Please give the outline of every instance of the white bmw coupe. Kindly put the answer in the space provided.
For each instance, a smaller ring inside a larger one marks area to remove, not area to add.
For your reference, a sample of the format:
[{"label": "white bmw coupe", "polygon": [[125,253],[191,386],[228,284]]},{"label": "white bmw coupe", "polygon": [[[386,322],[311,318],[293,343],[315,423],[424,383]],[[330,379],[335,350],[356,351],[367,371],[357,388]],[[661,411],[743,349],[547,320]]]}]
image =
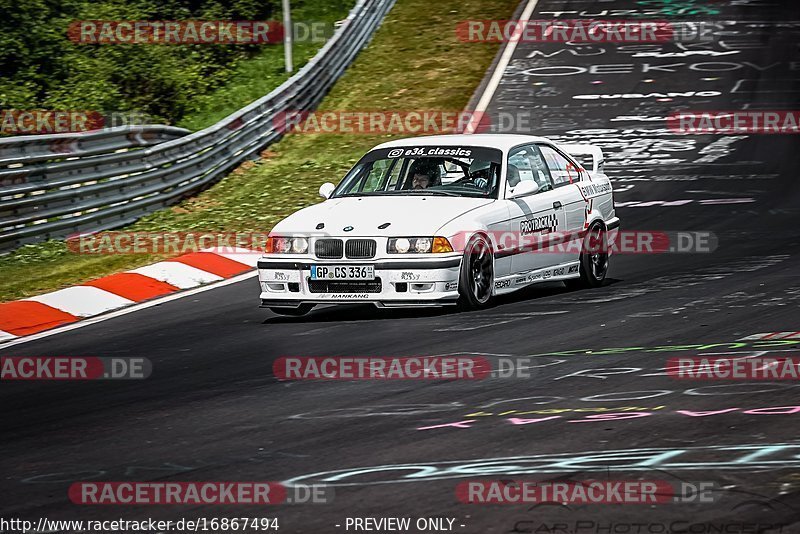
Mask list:
[{"label": "white bmw coupe", "polygon": [[[488,306],[494,297],[539,282],[559,280],[574,286],[596,287],[602,284],[608,270],[612,239],[620,224],[615,214],[611,183],[603,171],[603,151],[592,145],[557,145],[545,138],[519,135],[474,134],[419,137],[383,143],[366,154],[337,186],[327,182],[319,188],[324,202],[302,209],[278,223],[270,233],[263,258],[258,263],[262,306],[284,315],[305,315],[317,304],[370,302],[380,307],[462,305],[470,309]],[[591,160],[590,171],[580,163],[589,156]]]}]

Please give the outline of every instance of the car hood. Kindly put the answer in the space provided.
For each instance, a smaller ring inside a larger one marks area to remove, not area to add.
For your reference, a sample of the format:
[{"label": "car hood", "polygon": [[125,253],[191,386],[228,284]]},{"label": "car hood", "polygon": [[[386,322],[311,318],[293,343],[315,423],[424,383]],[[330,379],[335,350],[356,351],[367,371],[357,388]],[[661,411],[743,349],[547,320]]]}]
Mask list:
[{"label": "car hood", "polygon": [[[426,196],[386,196],[382,197],[361,197],[335,198],[301,210],[281,221],[273,230],[273,234],[321,234],[352,237],[406,236],[431,236],[444,225],[457,217],[477,208],[493,203],[493,199],[458,197]],[[390,223],[388,227],[381,229],[377,227]],[[317,229],[318,224],[324,224],[324,229]],[[353,227],[348,232],[343,229]]]}]

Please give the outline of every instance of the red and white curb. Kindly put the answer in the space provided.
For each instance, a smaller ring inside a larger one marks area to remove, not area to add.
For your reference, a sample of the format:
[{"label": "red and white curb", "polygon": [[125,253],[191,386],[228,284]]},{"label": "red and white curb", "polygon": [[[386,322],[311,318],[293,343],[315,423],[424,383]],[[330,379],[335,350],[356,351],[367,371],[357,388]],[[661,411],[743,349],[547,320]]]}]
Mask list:
[{"label": "red and white curb", "polygon": [[163,299],[183,291],[236,278],[247,272],[253,275],[260,253],[253,250],[238,248],[219,252],[214,248],[184,255],[143,267],[107,276],[76,286],[17,301],[0,304],[0,344],[60,327],[156,299]]}]

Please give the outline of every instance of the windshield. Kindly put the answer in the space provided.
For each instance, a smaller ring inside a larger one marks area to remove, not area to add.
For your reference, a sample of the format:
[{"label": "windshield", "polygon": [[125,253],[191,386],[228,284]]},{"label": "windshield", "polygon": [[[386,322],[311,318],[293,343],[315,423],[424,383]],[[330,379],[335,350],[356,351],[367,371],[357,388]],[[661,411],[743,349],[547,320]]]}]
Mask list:
[{"label": "windshield", "polygon": [[333,197],[393,195],[427,195],[496,198],[498,188],[502,155],[501,150],[478,147],[456,146],[416,146],[374,150],[362,158],[334,191]]}]

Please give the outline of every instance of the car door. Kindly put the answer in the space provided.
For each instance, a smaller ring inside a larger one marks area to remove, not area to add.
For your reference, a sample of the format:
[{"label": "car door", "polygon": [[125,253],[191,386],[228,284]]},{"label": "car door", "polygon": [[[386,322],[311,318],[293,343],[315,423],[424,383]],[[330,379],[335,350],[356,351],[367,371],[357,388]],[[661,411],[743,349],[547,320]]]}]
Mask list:
[{"label": "car door", "polygon": [[565,224],[563,228],[572,238],[572,243],[566,242],[562,248],[567,252],[562,257],[562,262],[579,259],[579,253],[582,242],[581,233],[584,229],[588,205],[580,191],[578,185],[584,176],[584,170],[570,158],[555,147],[542,143],[538,147],[544,159],[554,184],[554,192],[557,196],[564,216]]},{"label": "car door", "polygon": [[[535,144],[530,144],[514,148],[509,152],[507,178],[507,201],[509,205],[511,225],[516,241],[512,258],[512,272],[522,273],[551,266],[561,262],[560,254],[542,250],[542,245],[548,241],[550,235],[565,227],[564,210],[558,209],[557,195],[546,164]],[[539,188],[536,192],[516,198],[508,198],[510,193],[509,189],[516,186],[514,182],[517,177],[519,181],[535,181]]]}]

